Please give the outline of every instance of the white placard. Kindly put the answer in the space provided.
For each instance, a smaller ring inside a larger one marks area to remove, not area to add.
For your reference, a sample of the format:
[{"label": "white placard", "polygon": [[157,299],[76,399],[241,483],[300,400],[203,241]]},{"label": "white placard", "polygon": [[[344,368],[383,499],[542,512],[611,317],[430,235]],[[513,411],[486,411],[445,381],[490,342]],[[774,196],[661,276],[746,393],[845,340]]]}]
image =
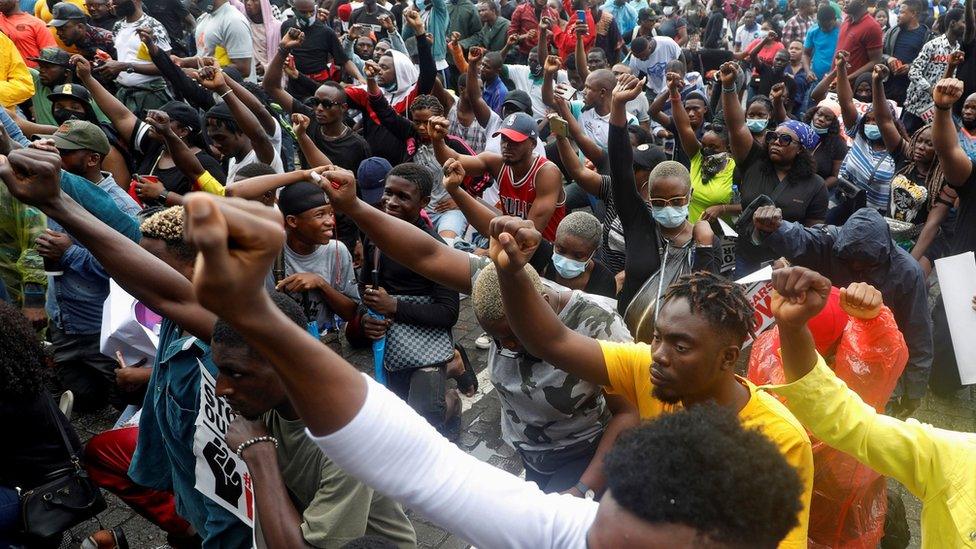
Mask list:
[{"label": "white placard", "polygon": [[234,514],[249,527],[253,527],[254,511],[254,500],[252,480],[246,465],[225,442],[226,429],[236,416],[224,398],[216,396],[215,380],[197,358],[201,374],[200,400],[193,446],[193,451],[196,458],[195,475],[196,479],[195,488],[207,497]]},{"label": "white placard", "polygon": [[961,383],[967,385],[976,383],[976,340],[973,336],[976,331],[976,313],[972,306],[972,300],[976,293],[976,257],[972,251],[936,260],[935,264],[949,328],[960,377]]},{"label": "white placard", "polygon": [[720,227],[724,236],[731,237],[738,237],[738,233],[727,223],[720,217],[717,218]]},{"label": "white placard", "polygon": [[[771,307],[771,297],[773,289],[771,284],[772,266],[767,266],[735,282],[744,285],[747,296],[754,308],[754,333],[758,335],[773,325],[775,321]],[[751,337],[743,344],[742,349],[750,346],[753,341]]]}]

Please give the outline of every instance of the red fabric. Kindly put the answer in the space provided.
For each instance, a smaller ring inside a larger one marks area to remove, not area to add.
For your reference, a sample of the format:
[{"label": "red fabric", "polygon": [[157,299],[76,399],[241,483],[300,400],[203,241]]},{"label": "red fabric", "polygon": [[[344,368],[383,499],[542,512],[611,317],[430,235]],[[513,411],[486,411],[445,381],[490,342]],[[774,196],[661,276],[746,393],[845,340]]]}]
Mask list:
[{"label": "red fabric", "polygon": [[[812,437],[814,461],[814,479],[808,535],[809,548],[876,548],[883,534],[886,511],[886,479],[848,455],[833,449]],[[836,375],[870,405],[882,412],[908,360],[908,349],[889,309],[885,307],[877,318],[870,320],[850,319],[841,336],[832,366]],[[758,385],[784,383],[784,374],[779,353],[779,332],[775,327],[758,336],[752,347],[747,378]],[[814,331],[827,329],[827,334],[819,334],[822,341],[830,338],[829,332],[836,326],[836,315],[831,314],[807,325]]]},{"label": "red fabric", "polygon": [[[759,60],[765,64],[771,66],[773,65],[775,54],[786,48],[781,41],[775,41],[764,47],[760,51],[758,55]],[[757,38],[748,44],[744,49],[744,51],[751,52],[756,45],[764,40],[764,38]]]},{"label": "red fabric", "polygon": [[[521,35],[527,33],[531,30],[537,30],[539,25],[539,20],[535,14],[534,2],[527,2],[516,7],[513,13],[507,35],[509,36],[517,34]],[[518,48],[521,53],[527,55],[534,46],[538,45],[538,38],[531,39],[527,38],[518,42]],[[558,25],[558,16],[551,8],[547,7],[541,13],[541,17],[549,17],[554,23]]]},{"label": "red fabric", "polygon": [[836,51],[846,51],[850,53],[849,61],[849,71],[853,72],[869,62],[868,50],[882,48],[883,42],[883,36],[879,23],[869,14],[865,14],[858,23],[852,24],[849,18],[844,21],[841,26]]},{"label": "red fabric", "polygon": [[[558,50],[558,54],[562,59],[566,59],[569,55],[575,52],[576,40],[575,27],[578,21],[577,10],[573,9],[571,0],[563,0],[564,8],[570,17],[565,29],[552,29],[553,42]],[[588,32],[583,38],[583,44],[584,52],[588,52],[592,48],[595,43],[597,34],[596,25],[591,11],[588,7],[585,11],[585,21],[587,25]]]},{"label": "red fabric", "polygon": [[[500,201],[500,208],[503,214],[527,219],[536,195],[535,180],[538,170],[549,161],[540,156],[536,160],[534,165],[520,181],[516,182],[511,167],[504,165],[498,176]],[[543,232],[543,238],[549,241],[554,241],[557,227],[566,214],[565,198],[562,203],[558,203]]]},{"label": "red fabric", "polygon": [[[370,105],[368,92],[364,87],[354,86],[349,86],[345,88],[348,101],[352,102],[355,106],[368,113],[371,118],[378,126],[382,124],[375,112]],[[404,116],[410,103],[419,95],[416,84],[406,98],[391,106],[399,115]]]},{"label": "red fabric", "polygon": [[138,427],[133,426],[107,431],[95,436],[86,445],[84,457],[85,468],[93,481],[99,486],[115,494],[135,511],[168,533],[180,536],[187,536],[191,530],[190,524],[176,513],[174,494],[143,487],[133,482],[128,476],[128,471],[136,446],[138,435]]},{"label": "red fabric", "polygon": [[817,352],[826,357],[833,349],[834,345],[840,338],[849,320],[848,316],[840,306],[839,289],[832,286],[826,305],[820,313],[808,322],[808,327],[813,335]]}]

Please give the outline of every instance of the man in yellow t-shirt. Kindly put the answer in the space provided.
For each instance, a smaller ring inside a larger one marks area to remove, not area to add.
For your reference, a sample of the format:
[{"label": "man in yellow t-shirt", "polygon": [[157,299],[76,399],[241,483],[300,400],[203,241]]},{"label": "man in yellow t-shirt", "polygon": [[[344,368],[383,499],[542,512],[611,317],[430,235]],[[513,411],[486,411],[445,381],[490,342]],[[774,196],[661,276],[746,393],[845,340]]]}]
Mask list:
[{"label": "man in yellow t-shirt", "polygon": [[788,462],[798,471],[804,485],[803,509],[798,516],[798,523],[779,547],[806,547],[810,497],[812,492],[813,460],[810,441],[803,427],[780,402],[734,373],[741,346],[752,330],[754,310],[740,286],[723,278],[707,273],[693,273],[679,278],[663,296],[652,343],[611,343],[586,337],[567,329],[533,288],[523,268],[540,243],[542,237],[530,222],[510,217],[499,217],[492,221],[490,254],[497,267],[505,309],[511,329],[529,353],[581,379],[605,386],[608,391],[622,395],[637,406],[642,419],[651,419],[680,408],[710,401],[736,411],[744,426],[757,429],[775,443]]}]

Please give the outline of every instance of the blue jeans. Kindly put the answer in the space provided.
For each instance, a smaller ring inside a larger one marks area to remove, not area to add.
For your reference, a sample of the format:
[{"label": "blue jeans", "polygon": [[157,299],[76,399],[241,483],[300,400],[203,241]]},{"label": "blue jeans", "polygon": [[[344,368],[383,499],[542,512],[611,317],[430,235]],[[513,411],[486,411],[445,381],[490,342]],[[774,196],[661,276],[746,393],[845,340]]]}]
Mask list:
[{"label": "blue jeans", "polygon": [[454,232],[457,238],[464,238],[468,223],[463,213],[459,210],[448,210],[443,212],[435,213],[428,212],[432,223],[435,229],[439,234],[448,231]]},{"label": "blue jeans", "polygon": [[19,496],[15,490],[0,485],[0,547],[7,547],[13,543],[13,534],[19,530],[20,516],[21,516]]}]

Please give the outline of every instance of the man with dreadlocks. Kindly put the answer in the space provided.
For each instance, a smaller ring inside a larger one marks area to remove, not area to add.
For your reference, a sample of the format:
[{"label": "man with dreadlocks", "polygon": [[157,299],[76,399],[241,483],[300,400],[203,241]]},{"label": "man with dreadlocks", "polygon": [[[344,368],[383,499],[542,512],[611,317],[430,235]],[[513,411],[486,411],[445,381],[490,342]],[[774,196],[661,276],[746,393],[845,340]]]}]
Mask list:
[{"label": "man with dreadlocks", "polygon": [[804,483],[803,504],[798,525],[779,547],[806,547],[808,514],[812,488],[813,465],[810,441],[800,424],[780,402],[734,373],[741,346],[753,331],[753,309],[740,286],[716,275],[700,272],[685,275],[674,281],[663,298],[651,344],[609,342],[582,336],[564,325],[532,285],[523,268],[541,242],[541,235],[530,222],[510,217],[498,217],[492,221],[490,255],[496,266],[504,305],[512,332],[522,343],[526,351],[577,377],[605,387],[610,392],[623,396],[636,405],[642,419],[650,419],[686,407],[711,401],[735,411],[745,427],[758,429],[775,443],[789,463],[795,467]]}]

